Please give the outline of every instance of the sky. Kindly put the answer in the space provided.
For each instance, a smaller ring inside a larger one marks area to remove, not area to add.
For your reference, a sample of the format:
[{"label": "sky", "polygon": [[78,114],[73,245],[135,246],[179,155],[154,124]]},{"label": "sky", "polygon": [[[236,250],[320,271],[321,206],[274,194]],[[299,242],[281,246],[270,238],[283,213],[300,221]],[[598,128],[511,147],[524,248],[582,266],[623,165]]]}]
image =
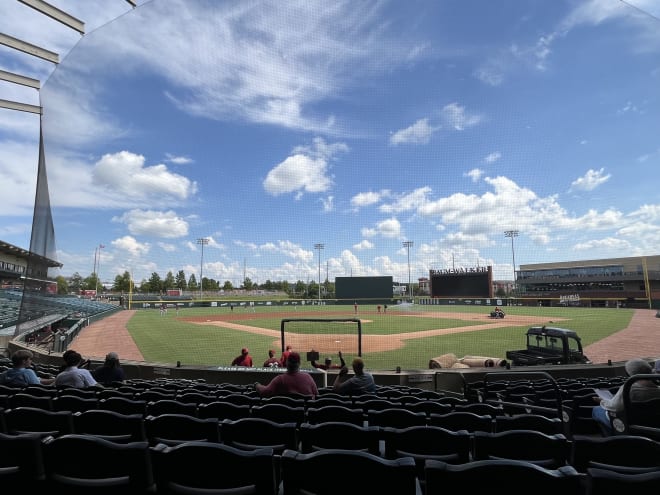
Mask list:
[{"label": "sky", "polygon": [[[402,283],[429,276],[429,270],[491,266],[496,280],[512,280],[514,265],[660,254],[660,196],[657,182],[660,159],[660,4],[654,0],[501,0],[318,1],[140,0],[136,9],[123,0],[49,0],[86,24],[84,36],[14,0],[0,0],[0,32],[61,54],[57,65],[0,45],[0,69],[41,80],[41,91],[0,81],[0,98],[43,106],[42,120],[59,274],[88,276],[96,268],[104,285],[128,270],[136,281],[181,270],[239,286],[246,275],[253,281],[318,281],[343,276],[391,276]],[[0,108],[0,240],[29,249],[38,160],[39,116]]]}]

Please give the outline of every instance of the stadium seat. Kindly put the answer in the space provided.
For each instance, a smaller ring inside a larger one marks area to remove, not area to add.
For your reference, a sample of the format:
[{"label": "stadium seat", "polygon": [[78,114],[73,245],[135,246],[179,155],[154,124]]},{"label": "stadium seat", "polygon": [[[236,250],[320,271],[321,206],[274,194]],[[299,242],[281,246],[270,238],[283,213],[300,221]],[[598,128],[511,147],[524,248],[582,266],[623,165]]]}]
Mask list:
[{"label": "stadium seat", "polygon": [[651,472],[643,473],[622,473],[605,469],[589,468],[587,471],[588,477],[587,488],[587,495],[610,495],[615,493],[619,494],[638,493],[657,493],[660,489],[660,469]]},{"label": "stadium seat", "polygon": [[73,433],[72,413],[69,411],[51,411],[39,408],[25,407],[17,407],[19,408],[9,409],[4,411],[4,417],[7,433],[11,434],[32,433],[38,433],[43,437],[52,436],[54,437],[63,435]]},{"label": "stadium seat", "polygon": [[220,442],[218,421],[213,418],[207,418],[203,419],[183,414],[162,414],[157,416],[147,416],[144,421],[147,438],[151,446],[161,443],[168,445],[175,445],[187,441],[202,441],[219,443]]},{"label": "stadium seat", "polygon": [[371,426],[359,426],[350,422],[334,421],[329,421],[317,424],[303,423],[299,429],[299,436],[302,453],[307,453],[327,449],[334,449],[357,450],[368,452],[380,456],[379,428]]},{"label": "stadium seat", "polygon": [[549,469],[556,469],[567,464],[570,456],[570,445],[566,438],[563,434],[548,435],[537,431],[529,430],[509,430],[504,432],[494,433],[479,431],[473,432],[473,460],[500,459],[511,459],[527,461]]},{"label": "stadium seat", "polygon": [[225,419],[234,420],[249,417],[251,407],[246,404],[241,405],[223,401],[221,399],[213,402],[199,404],[197,414],[199,418],[214,418],[220,421]]},{"label": "stadium seat", "polygon": [[494,428],[494,419],[489,415],[478,415],[471,412],[455,411],[445,414],[431,414],[428,420],[429,426],[437,426],[454,431],[461,430],[466,430],[470,432],[481,431],[492,432]]},{"label": "stadium seat", "polygon": [[418,495],[422,492],[415,468],[415,461],[411,458],[387,459],[365,452],[337,449],[328,449],[310,453],[301,453],[294,450],[285,450],[281,456],[282,495],[327,495],[340,493]]},{"label": "stadium seat", "polygon": [[311,407],[307,409],[307,422],[311,424],[316,424],[324,422],[334,421],[346,422],[361,426],[365,423],[365,416],[361,408],[353,408],[337,405],[326,405],[319,407]]},{"label": "stadium seat", "polygon": [[276,464],[272,449],[265,448],[247,451],[222,444],[202,442],[185,442],[175,446],[157,445],[153,448],[154,473],[159,494],[173,494],[206,495],[212,493],[221,493],[225,495],[252,493],[256,495],[276,495],[278,488],[275,474]]},{"label": "stadium seat", "polygon": [[282,423],[288,423],[293,422],[298,426],[305,421],[305,411],[304,407],[300,406],[295,407],[284,404],[267,404],[263,405],[256,405],[251,408],[251,415],[254,417],[268,419],[275,422]]},{"label": "stadium seat", "polygon": [[279,455],[286,449],[296,450],[298,446],[298,430],[295,422],[285,423],[279,423],[263,418],[250,417],[236,420],[224,420],[220,422],[220,435],[222,443],[246,450],[261,448],[272,448],[275,455]]},{"label": "stadium seat", "polygon": [[40,434],[32,433],[9,435],[0,432],[0,485],[5,493],[13,493],[26,492],[33,493],[38,492],[45,477],[45,471],[42,448],[42,438]]},{"label": "stadium seat", "polygon": [[597,437],[582,435],[572,437],[571,445],[570,464],[580,472],[584,473],[590,468],[605,469],[625,473],[637,473],[660,469],[660,442],[645,437],[633,435],[619,435],[608,437]]},{"label": "stadium seat", "polygon": [[59,395],[52,399],[52,406],[54,411],[68,411],[75,412],[84,411],[92,409],[97,409],[99,401],[95,397],[87,398],[74,395]]},{"label": "stadium seat", "polygon": [[79,412],[73,414],[73,421],[74,433],[79,434],[94,435],[114,442],[125,443],[147,440],[143,416],[139,414],[126,415],[115,411],[98,409]]},{"label": "stadium seat", "polygon": [[136,494],[154,493],[155,487],[151,457],[151,453],[147,442],[118,443],[93,436],[72,434],[45,440],[43,445],[46,474],[46,491],[54,493],[66,493],[71,495],[106,494],[115,495],[123,490],[127,493]]}]

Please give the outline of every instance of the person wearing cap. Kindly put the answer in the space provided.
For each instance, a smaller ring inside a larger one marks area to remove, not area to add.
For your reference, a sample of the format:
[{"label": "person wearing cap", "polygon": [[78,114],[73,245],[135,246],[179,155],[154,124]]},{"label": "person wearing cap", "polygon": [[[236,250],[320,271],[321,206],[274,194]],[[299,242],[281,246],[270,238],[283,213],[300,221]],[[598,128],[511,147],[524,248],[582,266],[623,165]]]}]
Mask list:
[{"label": "person wearing cap", "polygon": [[286,367],[287,365],[287,359],[288,357],[292,351],[292,347],[291,345],[287,345],[284,352],[282,354],[280,358],[280,367]]},{"label": "person wearing cap", "polygon": [[[610,418],[610,414],[620,415],[624,412],[623,389],[622,384],[611,399],[604,399],[596,398],[600,403],[592,409],[592,418],[597,421],[604,435],[608,436],[614,433],[612,429]],[[660,398],[660,388],[652,380],[646,379],[638,379],[630,386],[630,400],[633,402],[644,401],[656,398]],[[628,376],[644,374],[650,374],[653,372],[651,366],[646,360],[639,358],[629,359],[625,364],[624,368]]]},{"label": "person wearing cap", "polygon": [[125,383],[125,374],[123,369],[120,364],[119,358],[117,352],[111,352],[106,355],[103,365],[93,370],[92,375],[96,380],[98,382],[104,385],[110,385],[114,382]]},{"label": "person wearing cap", "polygon": [[264,362],[263,367],[280,367],[280,363],[279,359],[275,357],[275,351],[271,349],[268,352],[268,359]]},{"label": "person wearing cap", "polygon": [[232,360],[231,366],[252,367],[253,365],[252,357],[249,354],[249,348],[241,348],[241,354]]},{"label": "person wearing cap", "polygon": [[328,357],[325,359],[324,364],[320,364],[315,361],[311,361],[311,365],[315,368],[324,370],[333,369],[340,369],[345,368],[346,364],[341,351],[339,351],[338,356],[340,360],[340,364],[338,366],[337,364],[333,365],[332,363],[332,359]]},{"label": "person wearing cap", "polygon": [[355,358],[352,363],[352,367],[354,372],[354,376],[345,380],[349,371],[347,367],[343,367],[337,376],[333,385],[333,389],[340,394],[353,395],[376,392],[377,388],[373,377],[371,374],[364,371],[364,361],[360,358]]},{"label": "person wearing cap", "polygon": [[318,394],[318,389],[314,380],[309,373],[300,372],[300,354],[292,351],[289,355],[287,361],[287,371],[273,378],[269,384],[265,385],[255,382],[255,389],[261,397],[269,397],[279,395],[288,395],[295,394],[309,396],[315,398]]}]

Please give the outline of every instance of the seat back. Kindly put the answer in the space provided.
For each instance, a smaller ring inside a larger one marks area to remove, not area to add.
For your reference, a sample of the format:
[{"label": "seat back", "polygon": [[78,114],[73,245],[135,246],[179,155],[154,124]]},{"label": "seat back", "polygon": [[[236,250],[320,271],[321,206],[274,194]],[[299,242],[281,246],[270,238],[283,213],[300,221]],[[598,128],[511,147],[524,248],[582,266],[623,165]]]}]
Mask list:
[{"label": "seat back", "polygon": [[549,435],[533,430],[509,430],[504,432],[494,433],[478,431],[473,432],[473,460],[500,459],[511,459],[528,461],[546,468],[555,469],[568,464],[570,456],[570,445],[564,434],[555,434]]},{"label": "seat back", "polygon": [[146,409],[146,415],[151,416],[156,416],[164,414],[183,414],[195,417],[197,416],[197,404],[193,402],[189,403],[181,402],[174,399],[160,399],[153,401],[147,402]]},{"label": "seat back", "polygon": [[75,434],[84,434],[97,436],[114,442],[124,443],[147,440],[143,416],[139,414],[126,415],[115,411],[97,409],[78,412],[73,414],[73,425]]},{"label": "seat back", "polygon": [[657,493],[660,489],[660,470],[644,473],[622,473],[605,469],[590,468],[587,470],[588,478],[588,493],[591,495],[609,495],[615,493],[625,494],[626,493]]},{"label": "seat back", "polygon": [[294,422],[298,426],[305,421],[305,408],[302,406],[292,406],[285,404],[270,403],[266,404],[256,405],[251,408],[251,416],[259,418],[263,418],[280,423],[287,423]]},{"label": "seat back", "polygon": [[414,495],[422,492],[416,474],[414,459],[407,457],[391,460],[368,453],[353,450],[333,449],[308,453],[301,453],[294,450],[284,450],[281,459],[281,468],[283,495],[307,494],[322,495],[345,493],[348,485],[351,493],[395,493],[399,495]]},{"label": "seat back", "polygon": [[412,426],[419,426],[427,424],[427,417],[425,412],[415,412],[400,408],[390,408],[392,409],[374,410],[368,410],[366,414],[366,419],[369,426],[400,428],[406,428]]},{"label": "seat back", "polygon": [[214,418],[220,421],[226,419],[234,420],[251,416],[250,415],[250,406],[246,404],[235,404],[220,400],[208,403],[202,403],[198,405],[197,415],[201,418]]},{"label": "seat back", "polygon": [[175,445],[187,441],[204,441],[217,443],[220,441],[219,432],[219,424],[216,418],[199,418],[183,414],[163,414],[156,416],[147,416],[144,421],[145,429],[148,440],[151,446],[161,443],[168,445]]},{"label": "seat back", "polygon": [[153,449],[154,472],[159,494],[190,493],[203,493],[214,490],[220,491],[224,494],[254,493],[256,495],[275,495],[277,491],[275,471],[275,460],[272,449],[241,450],[224,444],[203,442],[185,442],[175,446],[156,445]]},{"label": "seat back", "polygon": [[358,426],[362,426],[365,420],[363,411],[359,408],[354,408],[341,405],[324,405],[320,407],[309,407],[307,410],[306,422],[314,424],[331,421],[335,421],[352,423]]},{"label": "seat back", "polygon": [[607,469],[624,473],[637,473],[657,470],[660,465],[660,442],[644,437],[633,435],[619,435],[608,437],[595,437],[583,435],[573,436],[571,444],[570,464],[580,472],[585,473],[590,468]]},{"label": "seat back", "polygon": [[22,392],[7,396],[7,407],[10,408],[26,407],[37,408],[50,411],[53,411],[52,397],[48,395],[35,395]]},{"label": "seat back", "polygon": [[128,493],[146,493],[154,488],[153,471],[148,442],[117,443],[93,436],[72,434],[44,441],[44,455],[46,471],[46,486],[48,491],[78,494],[99,493],[116,494],[118,490],[124,489]]},{"label": "seat back", "polygon": [[379,427],[358,425],[348,422],[335,421],[316,424],[304,423],[300,425],[299,432],[300,443],[302,452],[307,453],[327,449],[335,449],[356,450],[368,452],[376,455],[380,454]]},{"label": "seat back", "polygon": [[479,415],[473,412],[459,411],[453,411],[446,414],[436,414],[432,413],[429,417],[428,422],[429,426],[437,426],[454,431],[459,430],[466,430],[470,432],[481,431],[492,432],[494,428],[494,419],[489,415]]},{"label": "seat back", "polygon": [[495,417],[494,431],[499,432],[511,430],[532,430],[547,434],[552,434],[563,433],[564,429],[564,425],[560,418],[551,418],[539,414],[531,413],[524,413],[511,416],[501,415]]},{"label": "seat back", "polygon": [[296,423],[279,423],[263,418],[249,417],[236,420],[224,420],[220,422],[220,435],[222,443],[246,450],[261,448],[272,448],[276,455],[280,454],[286,449],[298,449],[298,432]]},{"label": "seat back", "polygon": [[39,433],[42,437],[51,436],[58,436],[73,433],[72,413],[69,411],[51,411],[37,408],[27,407],[18,407],[13,409],[5,410],[4,417],[7,431],[9,434],[30,433]]},{"label": "seat back", "polygon": [[41,435],[32,433],[9,435],[0,432],[0,485],[5,493],[29,492],[38,491],[38,484],[44,480],[45,470],[42,449]]},{"label": "seat back", "polygon": [[98,408],[98,399],[94,397],[85,397],[74,395],[59,395],[52,400],[53,411],[67,411],[76,412],[89,410]]},{"label": "seat back", "polygon": [[131,399],[124,397],[109,397],[99,401],[99,408],[103,409],[112,410],[124,414],[139,414],[146,415],[146,411],[147,401]]},{"label": "seat back", "polygon": [[494,487],[515,486],[517,492],[539,495],[584,495],[583,478],[572,466],[564,466],[556,470],[548,469],[529,462],[517,460],[488,460],[474,461],[462,464],[451,464],[434,460],[428,460],[425,466],[425,489],[428,494],[444,492],[448,486],[459,486],[471,493],[486,493],[492,491]]}]

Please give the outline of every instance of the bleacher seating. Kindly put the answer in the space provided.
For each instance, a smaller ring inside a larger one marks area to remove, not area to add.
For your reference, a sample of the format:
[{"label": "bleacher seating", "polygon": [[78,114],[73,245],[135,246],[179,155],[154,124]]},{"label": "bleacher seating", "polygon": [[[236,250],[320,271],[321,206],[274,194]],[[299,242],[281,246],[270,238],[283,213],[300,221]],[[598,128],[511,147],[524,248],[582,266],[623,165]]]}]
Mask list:
[{"label": "bleacher seating", "polygon": [[[384,412],[352,407],[358,402],[364,402],[365,397],[335,397],[330,401],[280,397],[265,399],[255,396],[249,386],[222,384],[205,384],[198,381],[167,379],[150,380],[136,379],[114,387],[81,389],[55,389],[51,387],[1,388],[0,394],[4,399],[4,410],[0,410],[0,433],[13,437],[29,432],[43,441],[69,435],[100,438],[115,443],[147,442],[152,455],[157,445],[181,445],[202,440],[208,445],[224,445],[245,451],[272,449],[277,483],[286,486],[283,466],[274,460],[288,450],[291,455],[336,449],[363,451],[379,458],[391,460],[409,457],[413,460],[415,474],[422,490],[428,487],[425,475],[426,462],[440,460],[457,465],[504,458],[540,465],[548,471],[567,466],[581,475],[581,495],[589,495],[589,470],[593,468],[626,474],[655,473],[644,478],[617,478],[617,483],[655,483],[660,464],[658,442],[641,435],[625,435],[633,438],[628,446],[609,446],[616,441],[623,441],[623,435],[604,438],[600,433],[564,437],[558,429],[572,429],[559,419],[529,412],[513,415],[499,409],[496,416],[466,413],[460,404],[479,402],[461,397],[453,404],[444,401],[448,396],[417,397],[413,400],[405,400],[417,394],[402,388],[381,404],[394,405],[388,409],[402,413],[398,423],[389,425],[380,420]],[[355,413],[352,426],[332,429],[333,415],[339,408]],[[186,397],[199,399],[187,403],[186,414],[166,414],[164,405]],[[45,401],[29,407],[18,406],[16,397],[25,396],[27,391],[32,391]],[[441,405],[445,414],[424,412],[420,404]],[[539,442],[540,437],[561,438],[558,448]],[[269,410],[295,412],[294,416],[265,417]],[[585,383],[578,383],[561,389],[581,390]],[[496,448],[494,440],[505,439],[503,448]],[[209,488],[213,486],[213,475],[202,484]],[[167,420],[175,416],[183,418],[179,424]],[[187,429],[191,423],[204,426],[196,430]],[[497,389],[500,396],[506,393],[506,385]],[[525,427],[502,426],[509,421]],[[112,392],[126,394],[133,398],[113,396]],[[151,401],[135,400],[137,396],[150,397]],[[531,430],[529,437],[522,435],[521,430]],[[158,489],[158,493],[167,493],[171,488]],[[212,402],[200,400],[207,397],[217,399]],[[164,483],[178,483],[175,477]],[[609,452],[616,452],[615,457],[607,457]],[[603,487],[602,476],[596,482]],[[88,411],[86,406],[98,405]],[[478,417],[478,425],[471,422]]]}]

